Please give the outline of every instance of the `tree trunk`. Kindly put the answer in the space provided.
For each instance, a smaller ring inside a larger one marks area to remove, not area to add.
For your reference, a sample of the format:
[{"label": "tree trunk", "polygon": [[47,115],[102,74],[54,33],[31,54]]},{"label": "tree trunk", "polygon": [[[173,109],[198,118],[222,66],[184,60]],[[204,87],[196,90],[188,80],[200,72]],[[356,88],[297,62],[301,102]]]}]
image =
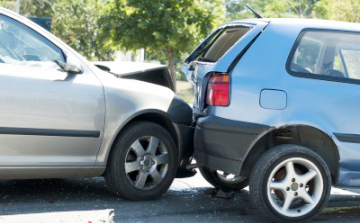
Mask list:
[{"label": "tree trunk", "polygon": [[168,64],[170,71],[171,75],[174,88],[175,92],[176,90],[176,69],[173,56],[171,46],[167,46],[167,56]]},{"label": "tree trunk", "polygon": [[103,60],[102,59],[102,57],[99,51],[98,45],[96,44],[96,40],[94,40],[93,43],[95,51],[94,53],[98,60],[99,61]]}]

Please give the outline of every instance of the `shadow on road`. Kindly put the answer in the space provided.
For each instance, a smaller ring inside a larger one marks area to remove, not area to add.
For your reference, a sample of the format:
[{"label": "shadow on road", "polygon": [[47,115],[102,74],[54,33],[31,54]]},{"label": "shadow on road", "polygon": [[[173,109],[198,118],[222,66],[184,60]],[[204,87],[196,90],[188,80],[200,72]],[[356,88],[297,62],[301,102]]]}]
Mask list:
[{"label": "shadow on road", "polygon": [[[213,197],[214,188],[202,188],[178,190],[169,190],[164,196],[157,200],[145,202],[134,202],[125,200],[117,197],[110,193],[107,188],[103,178],[91,178],[89,179],[68,179],[32,180],[0,181],[0,216],[18,215],[25,214],[38,214],[58,212],[89,211],[114,209],[115,217],[115,221],[122,222],[206,222],[230,221],[245,222],[253,222],[266,221],[263,217],[258,214],[257,210],[251,207],[248,191],[237,192],[234,199],[222,199]],[[316,221],[337,222],[356,222],[360,222],[359,209],[355,206],[360,206],[360,197],[348,195],[335,195],[322,215],[317,218]]]}]

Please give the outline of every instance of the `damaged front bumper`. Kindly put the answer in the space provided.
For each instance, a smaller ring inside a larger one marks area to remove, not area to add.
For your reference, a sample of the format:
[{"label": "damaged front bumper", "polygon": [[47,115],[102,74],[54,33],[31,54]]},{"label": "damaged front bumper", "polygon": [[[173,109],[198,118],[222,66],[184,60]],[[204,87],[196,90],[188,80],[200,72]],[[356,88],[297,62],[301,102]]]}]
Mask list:
[{"label": "damaged front bumper", "polygon": [[195,128],[193,126],[189,126],[181,124],[174,124],[176,130],[178,135],[179,154],[180,164],[176,176],[176,178],[184,178],[193,176],[197,173],[196,172],[195,170],[189,170],[185,167],[191,163],[194,151],[193,142],[194,132]]}]

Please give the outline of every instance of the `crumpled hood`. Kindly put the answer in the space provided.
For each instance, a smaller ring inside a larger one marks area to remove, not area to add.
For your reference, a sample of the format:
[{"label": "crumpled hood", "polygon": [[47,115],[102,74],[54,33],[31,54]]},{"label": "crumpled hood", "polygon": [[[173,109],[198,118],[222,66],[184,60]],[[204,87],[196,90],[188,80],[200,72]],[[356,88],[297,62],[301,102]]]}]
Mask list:
[{"label": "crumpled hood", "polygon": [[138,80],[159,85],[164,86],[174,91],[175,91],[175,86],[172,79],[170,72],[167,66],[159,64],[146,63],[134,62],[121,62],[117,61],[115,62],[94,62],[92,63],[101,69],[106,71],[110,73],[119,78],[132,79]]},{"label": "crumpled hood", "polygon": [[102,61],[100,62],[93,62],[94,65],[99,65],[107,67],[110,69],[110,73],[114,74],[119,77],[133,74],[137,73],[141,73],[153,70],[166,68],[166,66],[165,65],[149,63],[136,62],[118,61]]}]

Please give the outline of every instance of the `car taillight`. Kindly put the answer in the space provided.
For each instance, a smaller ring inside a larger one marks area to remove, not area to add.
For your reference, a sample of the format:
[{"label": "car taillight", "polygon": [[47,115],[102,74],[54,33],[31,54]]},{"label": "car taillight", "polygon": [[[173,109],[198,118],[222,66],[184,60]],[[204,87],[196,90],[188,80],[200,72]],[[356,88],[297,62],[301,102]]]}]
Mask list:
[{"label": "car taillight", "polygon": [[224,73],[219,73],[221,74],[216,74],[211,77],[208,83],[207,89],[206,100],[207,105],[216,106],[228,106],[229,104],[230,95],[229,82],[230,82],[229,75]]}]

